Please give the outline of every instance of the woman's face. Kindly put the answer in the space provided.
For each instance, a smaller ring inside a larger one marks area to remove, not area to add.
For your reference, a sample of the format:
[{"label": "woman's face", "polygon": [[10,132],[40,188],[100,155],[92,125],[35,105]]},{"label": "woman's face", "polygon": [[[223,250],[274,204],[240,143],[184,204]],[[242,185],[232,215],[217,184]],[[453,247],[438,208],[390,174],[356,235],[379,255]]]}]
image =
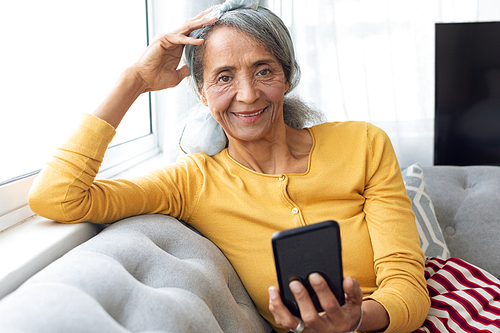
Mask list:
[{"label": "woman's face", "polygon": [[272,140],[276,129],[283,126],[283,105],[284,95],[290,86],[285,78],[281,63],[261,45],[243,33],[232,28],[222,26],[215,29],[207,40],[203,65],[203,87],[200,92],[202,102],[208,105],[215,120],[222,126],[229,138],[245,141],[254,141],[260,139]]}]

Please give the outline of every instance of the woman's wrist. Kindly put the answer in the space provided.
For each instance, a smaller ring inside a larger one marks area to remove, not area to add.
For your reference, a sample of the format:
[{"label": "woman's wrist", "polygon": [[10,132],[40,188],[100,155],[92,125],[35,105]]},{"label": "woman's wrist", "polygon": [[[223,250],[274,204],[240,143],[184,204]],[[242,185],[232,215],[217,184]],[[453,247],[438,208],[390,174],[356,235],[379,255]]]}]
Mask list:
[{"label": "woman's wrist", "polygon": [[93,115],[105,121],[116,128],[119,124],[130,107],[135,101],[145,90],[145,86],[144,81],[141,81],[133,66],[125,70],[119,78],[117,82],[109,94],[99,107],[94,111]]},{"label": "woman's wrist", "polygon": [[389,317],[387,312],[383,306],[378,302],[372,299],[368,299],[363,301],[362,306],[362,316],[359,324],[356,330],[365,331],[382,331],[389,326]]},{"label": "woman's wrist", "polygon": [[358,323],[356,327],[353,331],[349,332],[350,333],[356,333],[359,329],[362,323],[363,319],[363,306],[361,306],[360,309],[360,317]]},{"label": "woman's wrist", "polygon": [[128,68],[122,73],[122,77],[124,78],[135,86],[135,91],[139,92],[139,94],[145,93],[146,92],[150,92],[151,90],[147,83],[143,78],[140,73],[136,63]]}]

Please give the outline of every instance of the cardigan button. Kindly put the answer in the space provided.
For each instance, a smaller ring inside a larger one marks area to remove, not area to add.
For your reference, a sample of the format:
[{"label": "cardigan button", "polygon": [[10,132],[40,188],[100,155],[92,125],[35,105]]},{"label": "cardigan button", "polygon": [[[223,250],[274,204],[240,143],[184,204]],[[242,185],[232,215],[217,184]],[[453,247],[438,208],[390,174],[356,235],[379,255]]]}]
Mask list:
[{"label": "cardigan button", "polygon": [[297,213],[298,215],[299,209],[297,208],[293,208],[292,210],[292,214],[296,215]]},{"label": "cardigan button", "polygon": [[279,179],[278,177],[279,181],[284,181],[286,178],[286,176],[284,175],[280,175]]}]

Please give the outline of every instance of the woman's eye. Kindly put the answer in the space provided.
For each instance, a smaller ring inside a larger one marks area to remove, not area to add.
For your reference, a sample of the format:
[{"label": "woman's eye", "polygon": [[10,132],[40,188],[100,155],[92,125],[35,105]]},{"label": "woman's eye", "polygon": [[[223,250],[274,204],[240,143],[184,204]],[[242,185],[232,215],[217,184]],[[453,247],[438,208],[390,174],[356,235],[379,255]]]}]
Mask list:
[{"label": "woman's eye", "polygon": [[220,77],[219,75],[218,81],[224,83],[226,83],[230,81],[230,77],[226,75],[221,75]]},{"label": "woman's eye", "polygon": [[262,76],[269,74],[270,72],[271,74],[271,70],[267,68],[262,70],[261,70],[256,74]]}]

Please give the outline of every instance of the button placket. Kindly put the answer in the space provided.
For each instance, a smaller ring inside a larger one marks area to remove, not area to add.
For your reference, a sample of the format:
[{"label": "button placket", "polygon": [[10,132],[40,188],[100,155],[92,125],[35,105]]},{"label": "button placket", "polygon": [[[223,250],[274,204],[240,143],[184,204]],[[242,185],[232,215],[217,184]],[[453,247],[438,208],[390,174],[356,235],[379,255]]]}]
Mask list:
[{"label": "button placket", "polygon": [[288,179],[287,175],[283,174],[282,174],[278,177],[278,181],[280,182],[280,190],[283,198],[286,203],[291,209],[291,211],[292,215],[301,217],[300,216],[300,211],[299,209],[291,199],[288,195],[287,188],[288,183]]}]

